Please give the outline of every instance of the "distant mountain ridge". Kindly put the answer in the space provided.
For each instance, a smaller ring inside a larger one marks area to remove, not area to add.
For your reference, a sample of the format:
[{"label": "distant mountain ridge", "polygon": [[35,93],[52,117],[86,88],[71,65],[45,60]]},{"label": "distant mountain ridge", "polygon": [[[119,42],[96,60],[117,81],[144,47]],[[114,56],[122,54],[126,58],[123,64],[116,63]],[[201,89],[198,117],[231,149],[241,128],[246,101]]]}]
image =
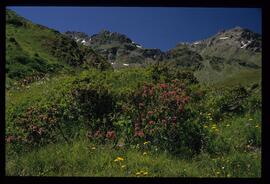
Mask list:
[{"label": "distant mountain ridge", "polygon": [[162,60],[165,55],[160,49],[144,49],[141,45],[134,42],[129,38],[126,35],[115,32],[111,32],[107,30],[101,30],[99,33],[89,36],[84,33],[80,32],[70,31],[63,33],[78,42],[84,45],[89,46],[94,49],[94,50],[105,58],[111,63],[115,65],[121,66],[121,64],[132,65],[144,65],[148,63],[151,63],[158,60]]},{"label": "distant mountain ridge", "polygon": [[107,30],[102,30],[98,33],[91,36],[81,32],[72,32],[70,31],[63,33],[84,45],[89,46],[104,57],[114,65],[122,63],[122,64],[127,63],[126,65],[144,65],[157,62],[174,62],[176,66],[191,67],[198,69],[203,68],[203,60],[213,57],[222,58],[226,60],[244,60],[238,63],[252,63],[250,64],[244,64],[241,66],[261,66],[260,58],[261,52],[261,35],[240,27],[236,27],[231,29],[221,31],[209,38],[191,43],[180,43],[175,47],[166,52],[163,52],[159,49],[148,49],[144,48],[139,44],[134,42],[129,38],[126,35],[115,32],[111,32]]}]

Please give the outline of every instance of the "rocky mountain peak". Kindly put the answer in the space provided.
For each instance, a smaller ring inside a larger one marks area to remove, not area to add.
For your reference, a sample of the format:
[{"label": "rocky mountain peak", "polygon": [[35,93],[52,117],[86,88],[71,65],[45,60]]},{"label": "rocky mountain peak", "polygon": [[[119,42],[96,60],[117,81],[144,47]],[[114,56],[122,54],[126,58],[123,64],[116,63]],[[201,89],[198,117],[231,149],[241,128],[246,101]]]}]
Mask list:
[{"label": "rocky mountain peak", "polygon": [[89,47],[89,43],[91,39],[86,33],[73,31],[68,31],[63,34],[73,39],[77,42],[81,43],[85,45],[88,45]]},{"label": "rocky mountain peak", "polygon": [[98,44],[109,44],[113,42],[119,42],[123,44],[124,43],[132,43],[131,39],[126,36],[126,35],[115,32],[112,32],[105,29],[103,29],[97,34],[92,35],[91,38],[92,43],[95,44],[95,41]]},{"label": "rocky mountain peak", "polygon": [[82,32],[70,31],[68,31],[64,33],[66,35],[71,37],[72,38],[76,37],[81,38],[87,38],[88,36],[86,33]]},{"label": "rocky mountain peak", "polygon": [[261,50],[261,35],[250,30],[238,26],[231,29],[219,31],[218,33],[211,37],[207,39],[199,41],[197,41],[191,44],[192,47],[198,47],[196,48],[207,47],[216,47],[220,48],[227,47],[234,47],[240,49],[248,50],[256,52],[260,52]]},{"label": "rocky mountain peak", "polygon": [[111,32],[110,31],[106,29],[101,29],[103,30],[100,30],[98,34],[110,34]]}]

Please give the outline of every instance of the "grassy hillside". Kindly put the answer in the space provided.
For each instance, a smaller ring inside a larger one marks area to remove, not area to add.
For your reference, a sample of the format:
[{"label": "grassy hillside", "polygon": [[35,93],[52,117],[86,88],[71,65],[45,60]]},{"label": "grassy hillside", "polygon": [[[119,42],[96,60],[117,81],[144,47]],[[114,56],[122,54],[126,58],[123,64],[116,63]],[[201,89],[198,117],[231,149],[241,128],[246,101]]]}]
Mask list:
[{"label": "grassy hillside", "polygon": [[10,84],[15,81],[19,81],[23,79],[30,82],[30,81],[44,77],[45,74],[51,74],[60,71],[68,71],[72,70],[77,66],[85,66],[94,67],[102,69],[110,68],[110,66],[103,58],[99,56],[91,49],[78,44],[71,39],[62,35],[59,32],[40,25],[34,24],[24,18],[19,16],[14,12],[8,9],[6,12],[6,51],[6,61],[7,83]]}]

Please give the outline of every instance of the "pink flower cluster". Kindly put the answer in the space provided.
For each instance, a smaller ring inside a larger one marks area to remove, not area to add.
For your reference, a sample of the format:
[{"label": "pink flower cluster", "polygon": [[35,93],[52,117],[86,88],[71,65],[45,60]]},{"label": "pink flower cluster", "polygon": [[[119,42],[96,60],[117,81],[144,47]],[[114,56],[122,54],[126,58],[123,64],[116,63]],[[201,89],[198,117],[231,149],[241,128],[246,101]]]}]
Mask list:
[{"label": "pink flower cluster", "polygon": [[112,131],[107,131],[106,136],[106,138],[113,140],[116,138],[116,134],[115,131],[111,130]]}]

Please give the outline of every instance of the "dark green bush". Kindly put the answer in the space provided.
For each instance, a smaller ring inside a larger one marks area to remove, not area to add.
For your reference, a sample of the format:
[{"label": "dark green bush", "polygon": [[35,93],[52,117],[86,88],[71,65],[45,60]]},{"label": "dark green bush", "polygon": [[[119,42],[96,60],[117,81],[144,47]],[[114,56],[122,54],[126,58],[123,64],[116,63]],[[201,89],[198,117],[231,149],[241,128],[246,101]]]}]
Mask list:
[{"label": "dark green bush", "polygon": [[213,134],[207,138],[207,142],[206,142],[204,150],[211,154],[218,155],[222,155],[228,153],[231,149],[230,145],[231,146],[225,138],[221,136],[218,136]]},{"label": "dark green bush", "polygon": [[221,113],[235,113],[239,114],[244,112],[244,101],[249,95],[248,91],[243,86],[239,86],[237,87],[236,87],[227,91],[226,92],[223,97],[222,97],[218,103]]},{"label": "dark green bush", "polygon": [[78,117],[82,119],[85,123],[88,128],[89,132],[88,136],[92,138],[96,138],[105,139],[107,132],[114,130],[113,123],[112,124],[111,114],[115,112],[116,104],[115,97],[107,87],[100,84],[89,83],[87,84],[82,82],[76,83],[71,91],[72,99],[73,103],[71,109],[78,113]]},{"label": "dark green bush", "polygon": [[6,22],[9,24],[11,24],[18,27],[24,26],[24,24],[19,18],[13,17],[14,18],[9,18]]},{"label": "dark green bush", "polygon": [[[194,96],[203,96],[203,101],[197,101],[196,105],[194,104],[194,108],[201,112],[201,120],[207,122],[212,121],[219,122],[226,117],[230,117],[234,115],[241,115],[253,109],[252,111],[260,110],[261,103],[260,99],[260,95],[253,92],[242,86],[236,86],[231,88],[213,89],[209,89]],[[194,95],[194,91],[190,93]]]},{"label": "dark green bush", "polygon": [[250,95],[247,100],[246,107],[246,111],[253,112],[256,110],[261,110],[262,106],[262,98],[261,89],[261,85],[257,84],[253,84],[250,88],[249,91]]},{"label": "dark green bush", "polygon": [[18,44],[15,38],[11,37],[10,36],[9,41],[15,44]]},{"label": "dark green bush", "polygon": [[221,57],[217,57],[213,56],[214,57],[210,57],[210,61],[209,62],[211,66],[214,70],[221,71],[223,68],[224,70],[224,67],[225,59]]},{"label": "dark green bush", "polygon": [[175,79],[181,80],[181,82],[183,82],[187,85],[193,84],[197,84],[199,83],[193,72],[191,71],[179,69],[176,68],[167,64],[162,64],[158,63],[160,64],[156,64],[151,68],[151,72],[153,81],[157,82],[161,80],[163,80],[167,83],[170,82]]},{"label": "dark green bush", "polygon": [[22,56],[24,55],[20,56],[16,56],[14,59],[14,62],[17,62],[23,64],[27,64],[32,62],[31,58],[27,56]]},{"label": "dark green bush", "polygon": [[21,79],[31,74],[31,70],[29,70],[29,68],[24,65],[17,63],[19,64],[15,64],[8,66],[9,69],[7,74],[9,78],[17,80]]}]

